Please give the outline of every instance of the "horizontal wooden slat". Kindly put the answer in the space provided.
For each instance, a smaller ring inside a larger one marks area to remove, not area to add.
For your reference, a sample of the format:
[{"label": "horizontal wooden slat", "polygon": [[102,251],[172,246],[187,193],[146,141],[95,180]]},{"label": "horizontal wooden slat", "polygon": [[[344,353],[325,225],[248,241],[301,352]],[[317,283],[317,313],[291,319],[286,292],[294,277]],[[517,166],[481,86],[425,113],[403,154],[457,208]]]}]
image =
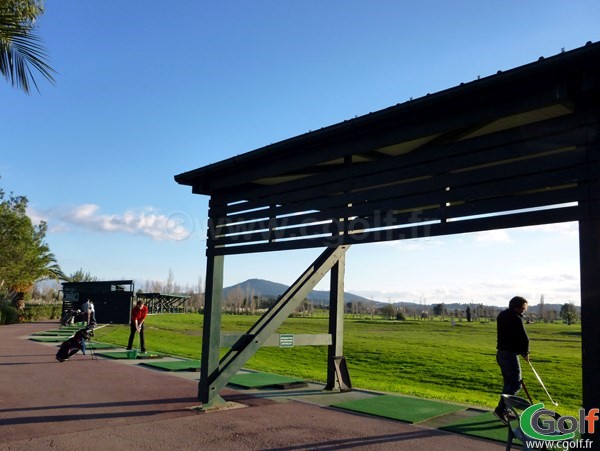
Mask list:
[{"label": "horizontal wooden slat", "polygon": [[[381,200],[376,196],[370,195],[371,202],[354,203],[350,208],[344,205],[348,199],[345,195],[339,208],[340,201],[333,198],[326,198],[312,205],[326,209],[320,212],[303,214],[298,217],[290,216],[282,218],[264,219],[220,227],[215,230],[215,236],[244,233],[271,228],[288,227],[295,224],[306,226],[317,221],[330,220],[337,218],[370,215],[377,210],[381,211],[411,209],[432,204],[456,203],[509,195],[517,195],[524,191],[537,191],[582,181],[588,170],[581,165],[569,168],[566,163],[576,161],[580,163],[585,160],[585,154],[580,152],[570,152],[576,159],[568,155],[561,154],[551,155],[534,165],[532,169],[519,164],[512,165],[502,171],[486,167],[471,171],[469,180],[474,184],[455,188],[454,181],[456,174],[442,176],[434,183],[428,180],[415,182],[409,191],[405,189],[399,192],[392,189],[381,190],[380,196],[387,196]],[[418,193],[426,187],[438,187],[434,192]],[[414,190],[419,194],[409,194]],[[576,197],[568,201],[577,201]],[[532,170],[538,172],[532,174]]]},{"label": "horizontal wooden slat", "polygon": [[452,204],[445,208],[445,218],[456,218],[479,215],[491,214],[511,210],[515,210],[545,207],[550,205],[574,202],[579,199],[579,187],[571,185],[563,188],[514,196],[502,197],[493,199],[477,200],[464,203]]},{"label": "horizontal wooden slat", "polygon": [[[507,210],[527,209],[543,207],[550,205],[573,202],[577,202],[579,190],[576,185],[564,185],[558,188],[535,191],[523,191],[518,194],[511,190],[509,195],[498,196],[500,187],[529,187],[523,182],[532,182],[530,178],[516,182],[512,180],[501,185],[494,185],[495,191],[482,190],[487,193],[489,197],[473,200],[468,202],[462,201],[457,204],[442,205],[438,208],[422,211],[418,209],[399,215],[392,212],[390,208],[383,208],[379,210],[369,210],[362,214],[353,214],[357,219],[340,222],[337,217],[331,217],[331,223],[319,224],[313,224],[307,223],[302,226],[253,232],[248,228],[244,234],[221,236],[214,236],[215,245],[228,245],[273,239],[285,239],[293,237],[309,237],[313,235],[320,235],[342,231],[344,226],[353,230],[355,224],[359,224],[361,228],[374,228],[413,224],[417,222],[436,220],[443,220],[466,216],[500,213]],[[497,197],[490,196],[491,191],[495,193]],[[357,213],[358,209],[353,209],[353,213]]]},{"label": "horizontal wooden slat", "polygon": [[229,255],[262,252],[324,247],[334,247],[344,244],[364,244],[377,242],[420,238],[481,231],[574,221],[584,219],[588,211],[586,205],[575,206],[504,215],[425,225],[357,234],[339,235],[328,237],[313,238],[225,247],[207,248],[207,255]]},{"label": "horizontal wooden slat", "polygon": [[[444,214],[441,214],[442,208],[416,209],[410,212],[398,214],[390,210],[383,210],[369,211],[369,214],[361,215],[344,222],[335,220],[327,224],[310,224],[282,229],[256,231],[242,234],[213,237],[213,245],[238,245],[244,243],[302,237],[308,238],[315,235],[325,235],[335,233],[341,230],[345,223],[352,224],[359,224],[361,228],[386,227],[390,224],[394,226],[403,225],[412,225],[419,222],[429,222],[433,220],[444,220],[448,218],[463,216],[491,214],[511,209],[531,208],[569,202],[573,202],[572,197],[574,190],[565,195],[559,196],[554,194],[533,196],[533,200],[524,198],[514,202],[514,208],[509,206],[512,199],[507,197],[486,201],[474,202],[453,208],[447,207]],[[544,202],[541,206],[539,203],[543,197]],[[500,207],[505,210],[495,210]]]}]

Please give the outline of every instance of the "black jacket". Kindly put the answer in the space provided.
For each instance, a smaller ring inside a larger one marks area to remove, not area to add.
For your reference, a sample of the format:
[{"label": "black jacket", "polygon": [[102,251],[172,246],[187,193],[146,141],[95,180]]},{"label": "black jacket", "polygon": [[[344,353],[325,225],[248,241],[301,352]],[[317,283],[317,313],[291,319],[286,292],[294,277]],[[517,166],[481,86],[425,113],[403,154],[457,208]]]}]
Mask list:
[{"label": "black jacket", "polygon": [[529,353],[529,339],[524,327],[522,316],[511,309],[506,309],[499,314],[497,318],[497,349],[503,351],[513,352],[517,354],[525,355]]}]

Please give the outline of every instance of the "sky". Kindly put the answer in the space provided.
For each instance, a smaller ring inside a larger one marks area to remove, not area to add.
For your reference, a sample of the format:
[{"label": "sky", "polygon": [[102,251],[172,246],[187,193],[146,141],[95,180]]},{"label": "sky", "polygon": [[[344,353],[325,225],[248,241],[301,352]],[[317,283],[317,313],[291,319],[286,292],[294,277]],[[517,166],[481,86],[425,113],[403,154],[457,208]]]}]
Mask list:
[{"label": "sky", "polygon": [[[596,0],[466,1],[336,0],[277,0],[229,1],[180,0],[168,3],[144,0],[48,0],[37,30],[48,52],[50,64],[57,72],[55,86],[37,76],[41,93],[25,94],[0,81],[0,188],[28,198],[30,218],[48,222],[47,242],[66,275],[81,269],[103,280],[134,279],[138,288],[147,280],[166,280],[170,272],[181,287],[203,285],[206,266],[205,250],[208,199],[175,182],[173,176],[298,135],[534,61],[600,40],[600,3]],[[435,303],[466,302],[505,305],[513,295],[525,296],[535,305],[543,295],[546,303],[580,302],[577,222],[546,226],[354,246],[347,253],[345,290],[379,301]],[[314,249],[225,258],[225,287],[255,277],[290,285],[321,251]],[[318,286],[327,290],[327,280]]]}]

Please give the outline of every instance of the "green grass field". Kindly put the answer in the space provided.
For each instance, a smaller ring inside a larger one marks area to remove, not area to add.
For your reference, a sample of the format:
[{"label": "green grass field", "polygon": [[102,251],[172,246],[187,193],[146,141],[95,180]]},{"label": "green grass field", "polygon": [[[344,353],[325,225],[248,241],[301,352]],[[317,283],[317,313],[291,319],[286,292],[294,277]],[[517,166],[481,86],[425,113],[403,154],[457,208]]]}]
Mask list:
[{"label": "green grass field", "polygon": [[[344,342],[345,355],[354,387],[488,407],[495,407],[502,384],[500,372],[495,360],[496,323],[458,322],[453,327],[450,322],[434,321],[395,321],[363,319],[346,319]],[[560,404],[558,411],[562,414],[575,414],[581,403],[582,392],[581,371],[581,325],[549,324],[537,323],[526,325],[531,342],[531,360],[554,400]],[[193,358],[200,358],[203,315],[196,314],[164,314],[149,316],[146,321],[146,334],[147,348],[152,351]],[[326,346],[284,349],[264,347],[247,362],[246,368],[324,382],[326,377]],[[289,318],[280,329],[279,333],[326,333],[328,320],[324,318]],[[129,333],[129,326],[109,326],[96,331],[97,340],[125,346]],[[553,407],[528,365],[522,361],[523,378],[535,402],[545,402],[547,408]],[[244,332],[256,321],[258,317],[223,315],[222,332]]]}]

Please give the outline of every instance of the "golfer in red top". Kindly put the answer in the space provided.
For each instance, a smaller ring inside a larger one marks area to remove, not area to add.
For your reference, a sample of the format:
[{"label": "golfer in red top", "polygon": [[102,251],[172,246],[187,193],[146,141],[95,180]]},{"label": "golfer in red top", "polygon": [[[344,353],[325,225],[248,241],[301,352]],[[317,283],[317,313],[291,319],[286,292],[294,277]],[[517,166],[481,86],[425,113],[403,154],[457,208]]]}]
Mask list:
[{"label": "golfer in red top", "polygon": [[136,331],[139,332],[140,340],[140,348],[142,354],[146,352],[145,346],[144,333],[144,322],[148,312],[148,308],[147,307],[142,300],[138,300],[135,307],[133,308],[131,313],[130,334],[128,343],[127,350],[131,350]]}]

